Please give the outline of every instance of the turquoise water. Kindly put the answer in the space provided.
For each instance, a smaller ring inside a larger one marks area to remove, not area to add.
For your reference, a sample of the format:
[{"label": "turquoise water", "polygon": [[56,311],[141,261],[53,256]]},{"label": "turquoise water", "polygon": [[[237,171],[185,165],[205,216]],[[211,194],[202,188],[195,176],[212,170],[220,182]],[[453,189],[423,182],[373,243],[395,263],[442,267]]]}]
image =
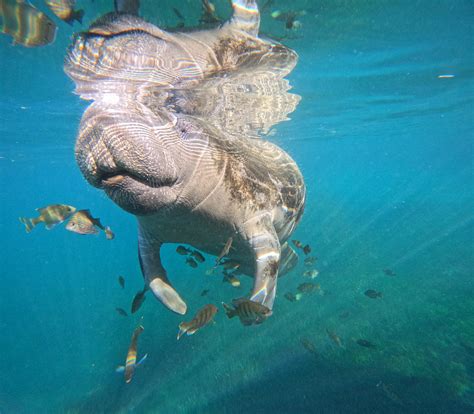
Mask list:
[{"label": "turquoise water", "polygon": [[[273,315],[263,325],[247,327],[226,318],[220,304],[246,292],[252,281],[244,278],[239,293],[218,276],[205,276],[206,265],[191,270],[171,245],[165,246],[165,266],[192,311],[209,302],[220,306],[215,324],[176,342],[177,325],[184,319],[168,311],[150,295],[139,312],[124,319],[114,311],[117,306],[128,310],[134,294],[144,286],[136,255],[136,220],[84,181],[74,159],[74,142],[85,103],[72,93],[74,86],[61,69],[71,35],[81,27],[60,24],[55,44],[34,50],[11,45],[9,37],[0,36],[0,147],[2,279],[0,294],[0,413],[20,413],[469,413],[474,410],[473,191],[473,42],[474,4],[470,1],[365,1],[294,1],[291,7],[308,12],[299,18],[303,26],[283,42],[299,53],[299,63],[288,79],[302,99],[290,121],[279,124],[272,139],[294,158],[304,174],[308,192],[305,214],[293,237],[312,246],[323,294],[306,295],[298,302],[289,302],[282,296],[304,282],[302,259],[296,270],[280,279]],[[40,226],[27,235],[17,217],[33,217],[35,208],[54,203],[65,203],[90,210],[117,233],[112,242],[102,236],[78,236],[59,227],[48,232]],[[142,16],[159,25],[172,26],[177,22],[170,6],[177,6],[195,24],[199,15],[198,2],[171,0],[158,3],[142,1]],[[124,361],[132,331],[139,322],[146,328],[139,341],[138,355],[148,352],[148,359],[127,385],[114,369]],[[269,17],[272,10],[286,8],[287,3],[277,0],[262,16],[262,32],[280,37],[286,34],[282,23]],[[86,11],[84,26],[109,9],[108,3],[77,1]],[[383,292],[383,297],[373,300],[363,294],[368,288]],[[334,344],[325,330],[337,332],[343,347]],[[302,347],[303,338],[315,345],[315,354]],[[360,347],[358,339],[369,340],[376,348]],[[120,274],[127,280],[123,291],[117,281]],[[228,14],[225,1],[219,2],[218,10]],[[382,270],[389,268],[397,274],[389,277]],[[199,296],[203,289],[210,289],[208,298]]]}]

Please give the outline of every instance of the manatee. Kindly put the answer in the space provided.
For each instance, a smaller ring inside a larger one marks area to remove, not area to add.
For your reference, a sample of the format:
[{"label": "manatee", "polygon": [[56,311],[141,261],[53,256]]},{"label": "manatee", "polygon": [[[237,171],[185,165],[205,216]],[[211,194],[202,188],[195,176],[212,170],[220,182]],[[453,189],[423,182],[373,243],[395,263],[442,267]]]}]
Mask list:
[{"label": "manatee", "polygon": [[284,78],[296,65],[297,53],[276,42],[258,37],[259,13],[255,0],[233,0],[233,17],[216,29],[169,33],[135,16],[124,14],[109,14],[99,19],[85,32],[76,35],[66,57],[64,69],[76,84],[76,92],[84,99],[93,101],[83,113],[76,143],[76,160],[83,175],[90,184],[102,190],[121,208],[136,216],[138,223],[138,255],[145,283],[157,298],[172,311],[183,315],[187,309],[185,302],[170,281],[161,261],[160,250],[164,243],[185,243],[217,257],[230,236],[233,242],[227,258],[241,262],[240,271],[255,278],[250,298],[272,310],[278,276],[295,265],[297,257],[286,242],[300,220],[304,209],[306,191],[302,174],[291,157],[279,147],[265,139],[264,134],[273,125],[286,119],[299,102],[299,96],[288,93],[290,86]]}]

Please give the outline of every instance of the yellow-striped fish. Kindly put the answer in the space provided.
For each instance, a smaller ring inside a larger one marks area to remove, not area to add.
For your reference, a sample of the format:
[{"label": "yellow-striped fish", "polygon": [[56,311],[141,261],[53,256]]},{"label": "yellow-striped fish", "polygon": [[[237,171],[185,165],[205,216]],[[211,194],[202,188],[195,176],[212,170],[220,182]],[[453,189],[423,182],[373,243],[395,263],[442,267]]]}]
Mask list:
[{"label": "yellow-striped fish", "polygon": [[216,259],[216,266],[218,266],[223,258],[228,254],[232,245],[233,239],[232,237],[229,237],[224,246],[221,252],[217,258]]},{"label": "yellow-striped fish", "polygon": [[23,0],[0,0],[0,31],[11,36],[12,36],[15,44],[20,44],[27,47],[32,47],[43,46],[52,43],[55,39],[57,27],[53,21],[45,14],[30,4]]},{"label": "yellow-striped fish", "polygon": [[63,222],[73,214],[76,210],[76,208],[68,205],[57,204],[55,205],[50,205],[46,207],[35,209],[40,213],[39,217],[35,218],[29,218],[21,217],[19,218],[20,222],[24,224],[27,233],[31,232],[34,227],[41,222],[45,224],[46,228],[49,230],[59,224]]},{"label": "yellow-striped fish", "polygon": [[343,347],[341,338],[333,331],[326,329],[328,336],[338,347]]},{"label": "yellow-striped fish", "polygon": [[208,304],[198,311],[195,317],[189,322],[183,322],[179,324],[179,331],[177,337],[178,341],[185,332],[187,335],[191,335],[212,321],[215,315],[218,311],[217,307],[212,304]]},{"label": "yellow-striped fish", "polygon": [[104,227],[101,222],[99,218],[93,218],[89,210],[79,210],[73,215],[69,221],[66,226],[66,230],[80,234],[84,235],[87,234],[97,234],[98,232],[97,228],[98,228],[104,231],[107,239],[110,240],[114,238],[114,234],[109,227]]},{"label": "yellow-striped fish", "polygon": [[230,318],[237,316],[239,317],[241,323],[246,326],[249,325],[261,323],[272,314],[272,311],[267,307],[259,303],[250,300],[243,298],[237,299],[232,301],[233,308],[223,302],[222,304],[226,311],[226,315]]},{"label": "yellow-striped fish", "polygon": [[102,229],[104,228],[100,222],[100,219],[92,217],[89,210],[79,210],[73,215],[69,221],[66,226],[66,230],[80,234],[84,235],[87,234],[97,234],[98,232],[96,226]]},{"label": "yellow-striped fish", "polygon": [[76,0],[45,0],[45,2],[52,12],[59,18],[69,24],[72,25],[75,20],[82,24],[82,19],[84,14],[84,10],[74,10]]},{"label": "yellow-striped fish", "polygon": [[141,364],[146,359],[148,354],[145,354],[138,363],[136,363],[137,357],[137,343],[139,335],[144,331],[144,327],[140,325],[135,330],[132,336],[131,342],[127,354],[125,366],[119,366],[115,371],[119,373],[124,372],[125,374],[125,382],[130,383],[132,379],[135,368]]}]

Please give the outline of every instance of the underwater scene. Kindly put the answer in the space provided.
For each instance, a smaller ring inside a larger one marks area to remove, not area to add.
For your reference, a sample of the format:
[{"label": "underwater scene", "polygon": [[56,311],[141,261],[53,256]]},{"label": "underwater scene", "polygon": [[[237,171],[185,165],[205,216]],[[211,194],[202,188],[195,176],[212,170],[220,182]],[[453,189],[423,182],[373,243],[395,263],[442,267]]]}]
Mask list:
[{"label": "underwater scene", "polygon": [[473,189],[474,65],[474,5],[473,1],[227,0],[0,0],[0,151],[2,279],[0,293],[0,414],[59,413],[474,413],[474,204]]}]

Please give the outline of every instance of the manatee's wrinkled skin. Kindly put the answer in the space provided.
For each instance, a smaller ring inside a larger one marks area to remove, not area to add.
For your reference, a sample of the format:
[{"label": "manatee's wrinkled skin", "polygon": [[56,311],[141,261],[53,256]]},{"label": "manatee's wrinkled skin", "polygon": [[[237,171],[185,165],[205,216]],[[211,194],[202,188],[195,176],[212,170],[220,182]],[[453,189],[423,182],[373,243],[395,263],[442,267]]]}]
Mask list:
[{"label": "manatee's wrinkled skin", "polygon": [[83,116],[76,145],[76,158],[82,172],[91,185],[102,189],[120,207],[137,216],[139,227],[139,257],[145,281],[156,296],[170,309],[181,314],[186,313],[186,304],[172,286],[159,258],[162,243],[186,243],[212,255],[218,255],[229,237],[234,238],[228,257],[240,261],[242,270],[255,278],[251,299],[272,308],[279,268],[295,266],[295,254],[285,242],[294,230],[303,212],[305,197],[303,177],[294,161],[276,145],[258,138],[256,133],[268,131],[271,126],[285,119],[298,103],[299,97],[288,93],[289,85],[283,78],[296,65],[297,55],[283,46],[258,38],[259,14],[254,0],[233,0],[234,13],[231,20],[217,29],[185,33],[167,33],[135,16],[110,14],[94,24],[88,32],[77,35],[66,59],[65,71],[76,82],[76,90],[83,98],[93,100]]}]

